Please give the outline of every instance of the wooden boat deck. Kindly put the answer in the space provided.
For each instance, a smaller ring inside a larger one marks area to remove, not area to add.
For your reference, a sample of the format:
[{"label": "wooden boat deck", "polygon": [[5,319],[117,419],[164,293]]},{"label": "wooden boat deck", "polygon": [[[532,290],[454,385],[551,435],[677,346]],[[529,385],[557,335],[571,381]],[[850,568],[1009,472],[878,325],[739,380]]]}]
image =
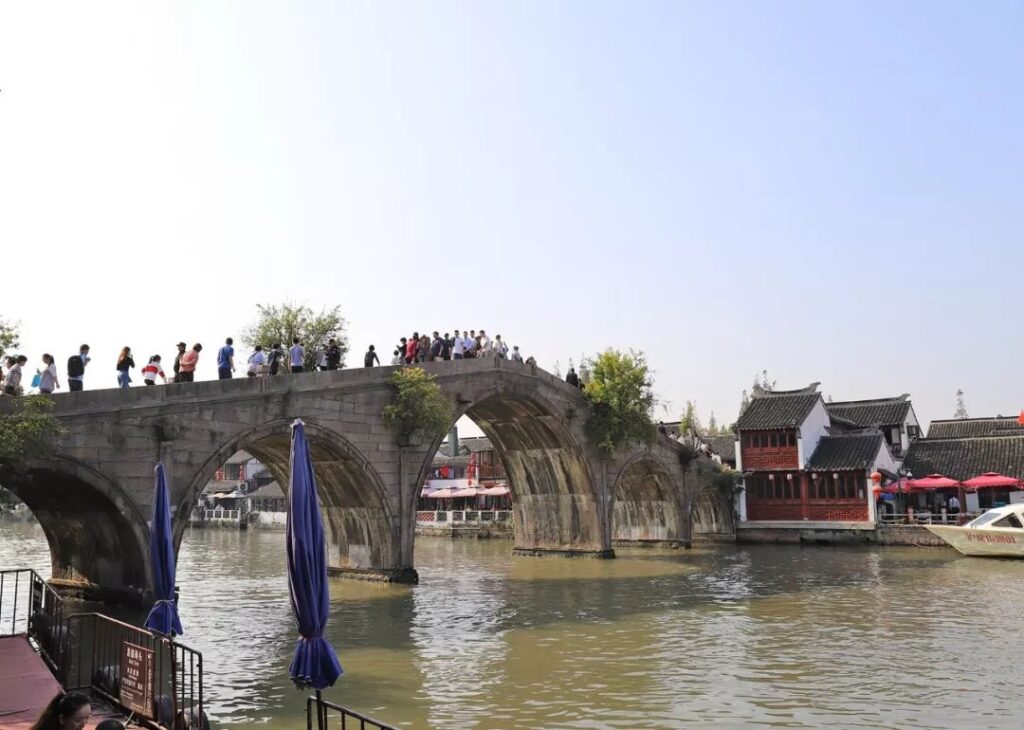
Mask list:
[{"label": "wooden boat deck", "polygon": [[[39,717],[52,698],[63,691],[60,685],[46,664],[33,647],[24,633],[0,638],[0,727],[4,730],[28,730]],[[126,719],[94,704],[92,718],[85,728],[94,728],[100,721],[112,717],[120,718],[123,723]]]}]

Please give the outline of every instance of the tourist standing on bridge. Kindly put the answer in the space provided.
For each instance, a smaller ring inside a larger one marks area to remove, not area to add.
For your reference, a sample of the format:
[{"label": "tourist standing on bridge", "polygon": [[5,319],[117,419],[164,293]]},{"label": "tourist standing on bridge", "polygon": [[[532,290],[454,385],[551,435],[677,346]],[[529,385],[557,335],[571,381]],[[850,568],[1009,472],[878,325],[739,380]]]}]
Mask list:
[{"label": "tourist standing on bridge", "polygon": [[262,374],[264,365],[266,361],[266,357],[263,351],[262,345],[257,344],[253,352],[248,359],[247,377],[255,377]]},{"label": "tourist standing on bridge", "polygon": [[225,345],[221,347],[218,353],[218,379],[231,379],[235,369],[233,359],[234,355],[233,338],[229,337],[225,340]]},{"label": "tourist standing on bridge", "polygon": [[486,357],[492,354],[492,343],[490,339],[486,334],[484,330],[481,330],[479,340],[479,349],[481,357]]},{"label": "tourist standing on bridge", "polygon": [[178,349],[173,366],[173,382],[184,382],[179,378],[180,368],[180,360],[187,350],[187,346],[185,342],[180,342],[176,344]]},{"label": "tourist standing on bridge", "polygon": [[567,383],[577,388],[579,387],[579,379],[577,374],[574,368],[570,367],[565,379]]},{"label": "tourist standing on bridge", "polygon": [[426,362],[429,354],[431,344],[430,343],[430,338],[425,334],[421,336],[417,345],[416,358],[416,362],[421,363]]},{"label": "tourist standing on bridge", "polygon": [[329,340],[325,353],[326,361],[326,366],[328,370],[338,370],[341,365],[341,350],[334,338]]},{"label": "tourist standing on bridge", "polygon": [[368,350],[364,356],[364,367],[373,367],[375,364],[379,366],[380,362],[375,349],[374,345],[371,344]]},{"label": "tourist standing on bridge", "polygon": [[511,354],[511,360],[514,362],[523,363],[524,361],[522,356],[519,350],[519,345],[515,345]]},{"label": "tourist standing on bridge", "polygon": [[452,356],[451,352],[452,342],[448,332],[446,332],[442,340],[441,347],[441,359],[445,361],[450,361]]},{"label": "tourist standing on bridge", "polygon": [[419,339],[419,333],[417,331],[413,333],[412,338],[406,341],[405,350],[405,360],[406,364],[411,364],[415,362]]},{"label": "tourist standing on bridge", "polygon": [[299,337],[293,337],[293,344],[289,351],[290,364],[292,373],[302,373],[304,370],[304,350]]},{"label": "tourist standing on bridge", "polygon": [[8,370],[4,385],[4,392],[9,395],[21,395],[23,391],[21,385],[23,368],[27,361],[27,356],[7,357]]},{"label": "tourist standing on bridge", "polygon": [[78,355],[73,356],[68,359],[67,367],[69,391],[74,392],[83,391],[83,379],[85,367],[89,362],[90,358],[88,354],[90,347],[86,344],[82,344]]},{"label": "tourist standing on bridge", "polygon": [[468,359],[476,357],[477,345],[475,334],[475,330],[471,330],[468,335],[464,338],[464,358]]},{"label": "tourist standing on bridge", "polygon": [[455,330],[451,348],[452,349],[453,359],[458,360],[464,359],[465,346],[465,342],[459,330]]},{"label": "tourist standing on bridge", "polygon": [[167,379],[161,365],[162,359],[160,355],[153,355],[145,366],[141,369],[146,386],[155,386],[157,377],[161,378],[164,384],[167,384]]},{"label": "tourist standing on bridge", "polygon": [[505,343],[503,342],[500,334],[497,334],[492,344],[492,349],[495,356],[499,359],[506,359],[508,355],[508,349]]},{"label": "tourist standing on bridge", "polygon": [[130,347],[125,346],[122,350],[119,355],[116,366],[118,374],[118,383],[120,388],[127,389],[131,381],[129,370],[135,366]]},{"label": "tourist standing on bridge", "polygon": [[54,359],[52,355],[46,353],[41,357],[45,367],[40,374],[39,392],[45,394],[50,394],[56,389],[60,387],[58,379],[58,374]]},{"label": "tourist standing on bridge", "polygon": [[202,344],[196,343],[192,349],[180,356],[180,368],[178,378],[178,382],[194,382],[195,371],[197,367],[199,358],[199,354],[202,350]]},{"label": "tourist standing on bridge", "polygon": [[392,366],[400,366],[404,364],[404,358],[400,349],[396,348],[393,352],[393,355],[391,363]]},{"label": "tourist standing on bridge", "polygon": [[277,375],[280,371],[281,364],[285,356],[285,353],[280,342],[274,344],[268,357],[270,375]]}]

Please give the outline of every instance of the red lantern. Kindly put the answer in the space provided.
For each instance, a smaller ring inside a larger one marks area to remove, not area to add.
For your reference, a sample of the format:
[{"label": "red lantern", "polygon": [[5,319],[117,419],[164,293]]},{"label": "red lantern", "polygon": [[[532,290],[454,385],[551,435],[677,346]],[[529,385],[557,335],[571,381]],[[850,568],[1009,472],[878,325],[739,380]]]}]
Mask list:
[{"label": "red lantern", "polygon": [[882,493],[882,488],[878,486],[874,486],[872,490],[873,494],[877,496],[878,495]]},{"label": "red lantern", "polygon": [[871,481],[878,485],[882,480],[882,475],[879,471],[874,471],[870,476]]},{"label": "red lantern", "polygon": [[1018,418],[1018,424],[1022,426],[1024,426],[1024,410],[1022,410]]}]

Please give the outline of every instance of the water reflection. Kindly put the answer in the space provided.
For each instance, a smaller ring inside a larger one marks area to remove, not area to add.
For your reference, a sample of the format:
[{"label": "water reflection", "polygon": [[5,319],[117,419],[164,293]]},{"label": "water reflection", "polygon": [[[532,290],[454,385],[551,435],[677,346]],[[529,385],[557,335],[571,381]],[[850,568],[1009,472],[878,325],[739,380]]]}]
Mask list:
[{"label": "water reflection", "polygon": [[[1022,637],[1018,608],[1024,562],[963,559],[942,549],[713,548],[684,551],[621,551],[617,561],[510,558],[508,542],[419,540],[415,551],[422,582],[417,588],[333,580],[329,633],[347,673],[327,696],[400,725],[419,728],[864,727],[935,728],[1018,726]],[[289,613],[282,532],[196,531],[187,534],[179,561],[185,642],[204,652],[210,704],[220,727],[243,727],[258,722],[272,728],[304,728],[303,697],[286,679],[296,633]],[[0,524],[0,565],[28,565],[46,573],[50,562],[38,527]]]}]

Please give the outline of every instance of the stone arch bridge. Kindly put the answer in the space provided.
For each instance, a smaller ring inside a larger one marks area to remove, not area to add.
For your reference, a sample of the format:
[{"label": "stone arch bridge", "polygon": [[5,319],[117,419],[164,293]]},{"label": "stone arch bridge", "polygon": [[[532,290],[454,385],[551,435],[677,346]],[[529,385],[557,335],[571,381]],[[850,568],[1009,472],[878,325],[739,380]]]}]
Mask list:
[{"label": "stone arch bridge", "polygon": [[[306,424],[328,536],[329,565],[338,573],[413,582],[416,498],[444,433],[428,443],[402,446],[380,415],[395,393],[388,381],[394,368],[380,367],[119,390],[89,391],[55,397],[55,414],[66,430],[49,453],[31,461],[24,473],[5,483],[37,516],[50,544],[54,586],[86,596],[128,603],[145,601],[149,590],[148,531],[155,463],[162,459],[167,469],[178,545],[200,490],[227,458],[241,448],[255,455],[287,487],[291,421],[300,417]],[[704,458],[687,460],[683,446],[662,435],[653,446],[634,446],[604,458],[584,437],[587,404],[580,391],[534,366],[492,359],[425,364],[460,415],[469,415],[491,440],[507,471],[514,508],[517,552],[613,557],[613,545],[623,542],[689,543],[691,502],[711,464]]]}]

